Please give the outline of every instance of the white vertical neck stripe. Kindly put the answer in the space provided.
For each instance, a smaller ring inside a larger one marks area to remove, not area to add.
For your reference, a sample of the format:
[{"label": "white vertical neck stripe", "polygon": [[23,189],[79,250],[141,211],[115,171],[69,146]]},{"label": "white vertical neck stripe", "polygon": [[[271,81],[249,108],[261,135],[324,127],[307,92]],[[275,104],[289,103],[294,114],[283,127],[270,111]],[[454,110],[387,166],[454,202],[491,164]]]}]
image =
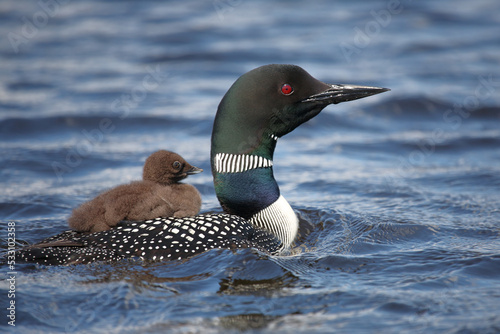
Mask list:
[{"label": "white vertical neck stripe", "polygon": [[254,225],[269,231],[278,237],[282,242],[282,251],[290,247],[294,241],[298,233],[299,221],[294,211],[284,197],[280,195],[280,197],[273,203],[252,216],[249,221]]},{"label": "white vertical neck stripe", "polygon": [[232,173],[243,172],[251,169],[272,167],[274,163],[270,160],[257,155],[235,154],[221,153],[217,153],[215,157],[215,170],[220,173]]}]

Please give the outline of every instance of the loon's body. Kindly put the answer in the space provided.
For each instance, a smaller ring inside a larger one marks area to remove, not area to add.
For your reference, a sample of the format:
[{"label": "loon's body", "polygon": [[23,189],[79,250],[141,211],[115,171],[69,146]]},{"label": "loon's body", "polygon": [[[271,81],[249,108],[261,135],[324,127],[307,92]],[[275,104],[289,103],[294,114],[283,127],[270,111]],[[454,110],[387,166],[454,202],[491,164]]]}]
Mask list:
[{"label": "loon's body", "polygon": [[160,150],[147,157],[143,170],[143,180],[121,185],[105,192],[76,208],[68,220],[68,224],[73,230],[81,232],[98,232],[108,230],[114,227],[121,221],[139,221],[153,219],[159,217],[182,217],[193,216],[199,213],[201,206],[201,196],[193,185],[178,183],[189,175],[198,173],[202,170],[189,164],[178,154],[164,150]]},{"label": "loon's body", "polygon": [[181,260],[214,248],[227,248],[231,249],[252,247],[270,252],[275,252],[280,248],[281,244],[275,236],[263,230],[256,229],[244,219],[237,216],[225,214],[203,214],[192,217],[180,218],[171,217],[154,219],[141,222],[122,222],[112,229],[96,233],[68,231],[46,239],[32,246],[23,249],[17,253],[16,261],[35,262],[48,265],[63,265],[89,263],[97,261],[116,261],[128,258],[138,258],[149,261],[176,260]]},{"label": "loon's body", "polygon": [[225,214],[206,214],[184,218],[160,218],[139,222],[122,222],[110,230],[94,233],[68,231],[18,251],[16,260],[52,264],[68,264],[98,261],[112,261],[133,257],[152,260],[183,259],[213,248],[233,248],[252,247],[268,253],[280,253],[289,250],[297,236],[299,227],[298,218],[289,204],[281,194],[273,175],[273,156],[278,138],[290,132],[298,126],[315,116],[328,105],[358,99],[389,90],[384,88],[347,85],[331,85],[318,81],[301,68],[293,65],[266,65],[253,70],[241,76],[230,88],[219,105],[212,132],[211,163],[216,194]]}]

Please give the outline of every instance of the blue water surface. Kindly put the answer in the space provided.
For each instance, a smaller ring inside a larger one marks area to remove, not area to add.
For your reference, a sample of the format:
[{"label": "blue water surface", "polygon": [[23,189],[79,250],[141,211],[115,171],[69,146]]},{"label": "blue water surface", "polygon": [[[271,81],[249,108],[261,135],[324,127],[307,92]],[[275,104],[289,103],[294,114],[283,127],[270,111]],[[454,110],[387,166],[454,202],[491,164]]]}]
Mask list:
[{"label": "blue water surface", "polygon": [[[0,8],[0,237],[4,252],[8,249],[8,227],[14,226],[17,245],[35,242],[68,229],[66,220],[72,209],[102,191],[140,178],[145,157],[161,148],[175,151],[206,172],[186,179],[200,190],[203,198],[202,212],[221,212],[213,188],[209,159],[211,129],[217,105],[231,84],[244,72],[268,63],[295,63],[323,82],[371,85],[392,88],[391,92],[360,100],[327,107],[321,114],[278,141],[273,170],[282,192],[299,215],[314,225],[312,233],[300,242],[292,256],[269,256],[253,250],[213,250],[181,262],[142,263],[137,261],[58,267],[17,264],[12,268],[2,264],[0,331],[18,333],[492,333],[500,332],[500,15],[500,2],[494,0],[458,1],[265,1],[225,0],[203,1],[41,1],[1,1]],[[15,327],[9,324],[9,302],[15,301]]]}]

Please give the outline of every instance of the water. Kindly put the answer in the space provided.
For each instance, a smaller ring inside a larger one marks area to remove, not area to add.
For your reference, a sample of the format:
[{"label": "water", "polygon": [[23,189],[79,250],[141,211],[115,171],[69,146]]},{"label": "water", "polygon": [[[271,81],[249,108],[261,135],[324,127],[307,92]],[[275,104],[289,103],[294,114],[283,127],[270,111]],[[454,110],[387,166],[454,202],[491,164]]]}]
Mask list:
[{"label": "water", "polygon": [[[32,243],[65,230],[71,209],[110,187],[140,178],[144,158],[157,149],[172,149],[206,171],[187,179],[203,193],[203,212],[220,211],[209,170],[209,140],[215,110],[222,96],[238,76],[255,67],[270,63],[294,63],[325,82],[373,85],[392,88],[390,93],[333,106],[279,141],[273,166],[282,193],[301,216],[315,226],[292,257],[270,257],[251,250],[214,250],[183,262],[144,264],[137,262],[65,267],[41,267],[29,264],[15,264],[15,297],[9,297],[8,266],[2,266],[2,331],[18,332],[189,333],[291,333],[368,332],[401,333],[492,333],[500,331],[500,72],[499,1],[401,1],[399,7],[388,1],[314,2],[292,1],[169,1],[45,3],[4,1],[0,4],[0,165],[0,210],[2,246],[7,247],[8,222],[14,222],[17,243]],[[8,325],[6,307],[15,300],[15,327]]]}]

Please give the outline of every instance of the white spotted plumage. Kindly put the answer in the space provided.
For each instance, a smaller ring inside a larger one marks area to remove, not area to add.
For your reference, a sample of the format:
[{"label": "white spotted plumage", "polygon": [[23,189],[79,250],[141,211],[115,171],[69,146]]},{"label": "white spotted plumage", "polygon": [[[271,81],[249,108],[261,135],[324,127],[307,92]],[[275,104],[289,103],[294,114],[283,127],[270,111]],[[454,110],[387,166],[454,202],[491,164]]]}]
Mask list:
[{"label": "white spotted plumage", "polygon": [[[183,259],[214,248],[239,248],[254,247],[264,251],[277,251],[281,246],[280,241],[268,232],[255,228],[243,218],[226,214],[206,214],[187,218],[158,218],[145,222],[122,222],[113,229],[89,234],[72,231],[67,231],[53,237],[48,238],[37,244],[18,251],[17,256],[18,261],[36,262],[44,264],[69,264],[88,263],[96,261],[115,261],[127,258],[136,257],[146,260],[156,261],[164,259]],[[67,242],[76,244],[72,246],[65,245]],[[207,234],[212,235],[212,238],[207,238]],[[60,247],[57,242],[64,242]]]}]

